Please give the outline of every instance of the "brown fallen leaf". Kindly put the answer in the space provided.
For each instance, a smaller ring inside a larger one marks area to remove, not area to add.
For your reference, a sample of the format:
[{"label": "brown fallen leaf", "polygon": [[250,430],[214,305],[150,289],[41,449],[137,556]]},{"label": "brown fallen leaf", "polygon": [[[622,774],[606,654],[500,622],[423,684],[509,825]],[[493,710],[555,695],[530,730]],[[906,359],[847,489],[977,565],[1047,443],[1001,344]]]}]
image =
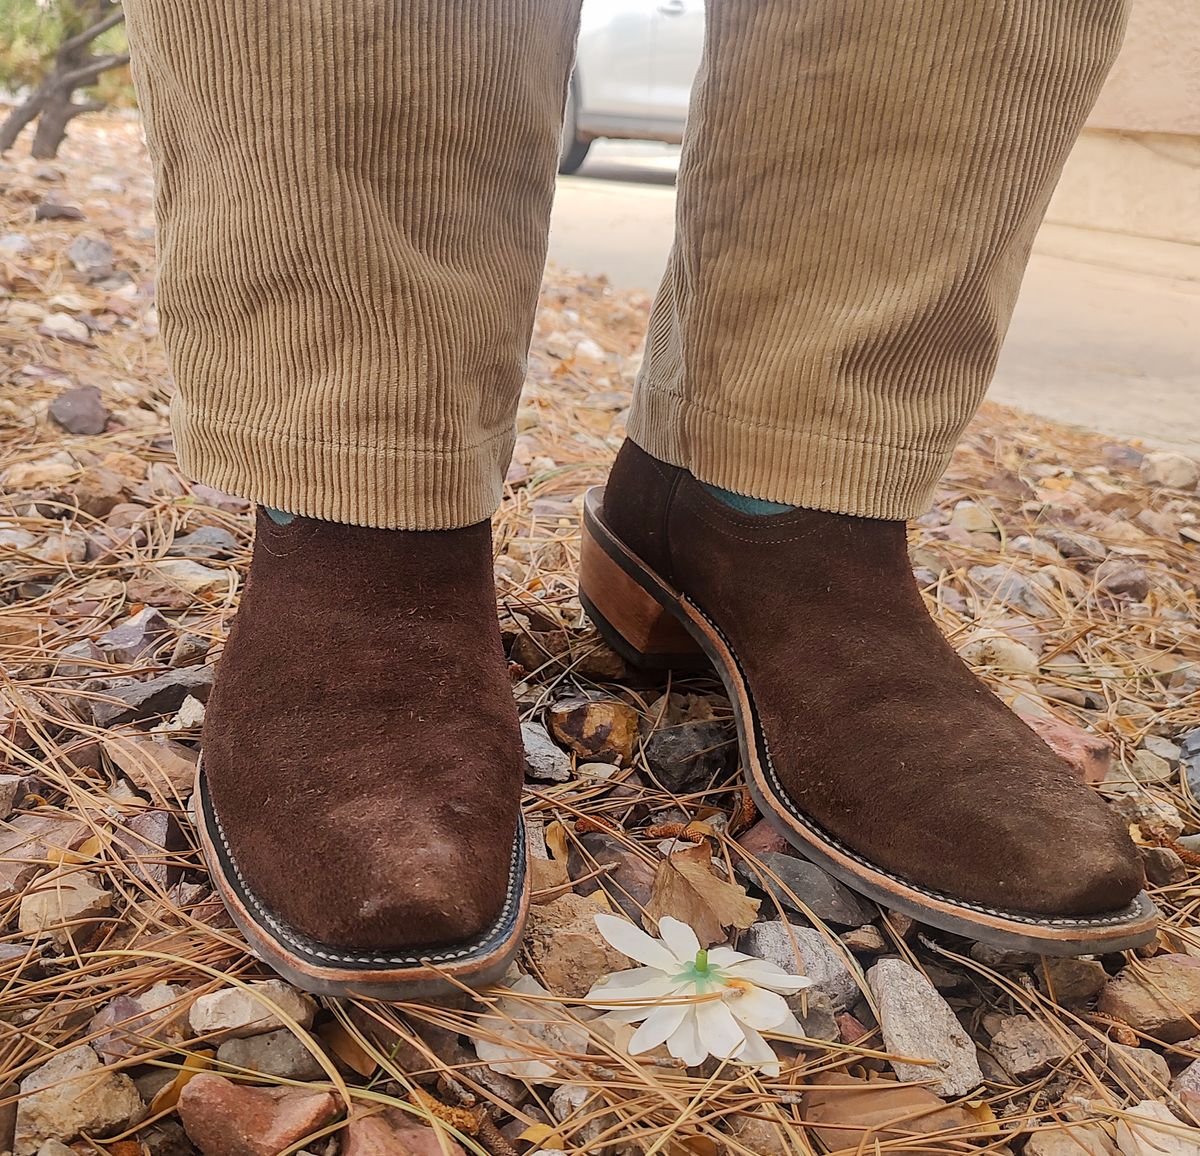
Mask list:
[{"label": "brown fallen leaf", "polygon": [[159,1115],[171,1111],[177,1106],[180,1094],[188,1082],[196,1075],[213,1067],[215,1051],[208,1049],[200,1049],[185,1056],[183,1063],[174,1079],[158,1091],[151,1102],[150,1107],[152,1114]]},{"label": "brown fallen leaf", "polygon": [[646,915],[655,921],[669,915],[690,925],[703,945],[710,946],[726,939],[726,928],[746,929],[754,923],[761,901],[750,898],[742,886],[722,879],[714,873],[707,844],[703,843],[674,853],[660,862],[656,872],[650,900],[646,907]]}]

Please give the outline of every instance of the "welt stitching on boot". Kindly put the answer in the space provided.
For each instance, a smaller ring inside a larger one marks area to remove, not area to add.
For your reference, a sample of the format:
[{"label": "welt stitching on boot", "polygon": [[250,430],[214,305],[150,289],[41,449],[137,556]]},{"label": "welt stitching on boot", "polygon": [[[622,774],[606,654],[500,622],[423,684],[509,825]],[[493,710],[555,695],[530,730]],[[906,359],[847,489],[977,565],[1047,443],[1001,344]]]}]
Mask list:
[{"label": "welt stitching on boot", "polygon": [[204,771],[213,809],[240,882],[276,921],[328,951],[331,958],[363,952],[405,958],[436,954],[486,935],[510,906],[523,762],[518,720],[498,631],[488,522],[453,531],[377,531],[298,517],[283,527],[261,513],[250,577],[208,707],[204,735]]},{"label": "welt stitching on boot", "polygon": [[800,509],[768,517],[741,514],[712,496],[690,474],[654,459],[627,440],[604,492],[603,522],[620,543],[707,618],[748,686],[767,768],[786,810],[880,873],[983,913],[1018,913],[1030,924],[1106,926],[1128,918],[1142,883],[1140,862],[1124,828],[1103,802],[969,671],[926,612],[908,560],[904,524]]}]

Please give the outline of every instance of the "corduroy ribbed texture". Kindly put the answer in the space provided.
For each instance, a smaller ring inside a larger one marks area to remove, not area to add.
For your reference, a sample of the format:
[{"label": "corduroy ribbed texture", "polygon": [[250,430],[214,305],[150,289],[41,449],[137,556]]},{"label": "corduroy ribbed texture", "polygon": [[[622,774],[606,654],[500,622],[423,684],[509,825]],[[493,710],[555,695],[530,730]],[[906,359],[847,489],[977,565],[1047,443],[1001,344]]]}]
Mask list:
[{"label": "corduroy ribbed texture", "polygon": [[[182,465],[203,481],[293,513],[369,525],[420,529],[467,525],[489,515],[499,497],[543,259],[562,106],[579,0],[208,0],[203,4],[125,0],[138,86],[156,169],[162,330],[176,381],[175,430]],[[707,43],[680,170],[676,244],[654,310],[629,431],[646,450],[729,491],[863,516],[899,518],[919,513],[989,380],[1038,223],[1066,155],[1120,43],[1125,0],[709,0]]]},{"label": "corduroy ribbed texture", "polygon": [[563,108],[578,16],[578,0],[390,0],[130,0],[126,9],[139,97],[155,164],[161,330],[177,385],[172,417],[181,466],[205,482],[291,513],[370,526],[424,529],[466,526],[489,516],[500,498],[543,264]]},{"label": "corduroy ribbed texture", "polygon": [[643,449],[719,487],[760,498],[847,514],[894,519],[923,513],[954,445],[989,383],[1033,241],[1058,175],[1120,44],[1126,16],[1121,0],[710,0],[704,64],[695,89],[679,175],[675,244],[653,313],[628,430]]}]

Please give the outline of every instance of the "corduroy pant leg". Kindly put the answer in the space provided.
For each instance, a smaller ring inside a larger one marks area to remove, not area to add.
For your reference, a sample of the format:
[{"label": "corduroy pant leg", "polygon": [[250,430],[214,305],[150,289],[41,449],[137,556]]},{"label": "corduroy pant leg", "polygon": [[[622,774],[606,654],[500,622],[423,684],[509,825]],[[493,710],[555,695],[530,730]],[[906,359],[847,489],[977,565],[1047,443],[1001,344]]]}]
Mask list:
[{"label": "corduroy pant leg", "polygon": [[542,269],[565,93],[580,0],[203,0],[126,0],[135,76],[156,171],[161,330],[177,387],[173,421],[181,465],[207,483],[293,513],[371,526],[422,529],[464,526],[489,516],[499,499]]},{"label": "corduroy pant leg", "polygon": [[737,493],[848,514],[898,520],[924,511],[953,446],[988,385],[1034,237],[1060,170],[1120,44],[1127,5],[1118,0],[710,0],[704,63],[695,89],[679,177],[676,241],[654,309],[630,426],[632,438],[651,454]]}]

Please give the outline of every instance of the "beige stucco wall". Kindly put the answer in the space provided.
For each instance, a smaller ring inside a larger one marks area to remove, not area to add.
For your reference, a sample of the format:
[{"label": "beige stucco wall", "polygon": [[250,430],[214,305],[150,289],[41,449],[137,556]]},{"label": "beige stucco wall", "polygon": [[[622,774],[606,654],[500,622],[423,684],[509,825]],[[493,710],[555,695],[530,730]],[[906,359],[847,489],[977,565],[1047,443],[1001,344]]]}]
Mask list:
[{"label": "beige stucco wall", "polygon": [[1133,0],[1124,45],[1088,123],[1091,128],[1139,132],[1200,135],[1200,2],[1196,0]]},{"label": "beige stucco wall", "polygon": [[1126,41],[1085,130],[1065,169],[1047,216],[1051,221],[1200,245],[1200,0],[1133,0]]}]

